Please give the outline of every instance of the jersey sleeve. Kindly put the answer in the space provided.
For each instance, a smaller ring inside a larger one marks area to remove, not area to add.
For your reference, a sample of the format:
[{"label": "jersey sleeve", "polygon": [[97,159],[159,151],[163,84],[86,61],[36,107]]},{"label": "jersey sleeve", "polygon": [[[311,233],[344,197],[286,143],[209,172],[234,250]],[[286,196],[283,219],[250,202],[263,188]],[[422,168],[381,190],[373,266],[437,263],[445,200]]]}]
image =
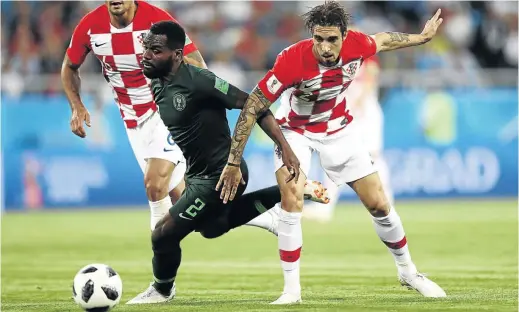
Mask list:
[{"label": "jersey sleeve", "polygon": [[89,14],[81,20],[74,30],[69,46],[67,49],[66,53],[72,64],[77,65],[81,65],[92,48],[91,47],[90,38],[88,33],[89,29],[89,25],[88,20]]},{"label": "jersey sleeve", "polygon": [[293,56],[290,49],[284,49],[278,56],[272,69],[268,71],[266,75],[258,82],[258,87],[269,101],[274,102],[277,100],[284,90],[291,87],[301,81],[301,77],[298,76],[297,63],[294,67],[294,61],[298,62]]},{"label": "jersey sleeve", "polygon": [[[156,9],[155,20],[156,22],[166,20],[172,21],[178,24],[180,24],[177,20],[172,17],[168,12],[162,9],[157,7]],[[184,49],[184,55],[187,55],[198,50],[198,49],[194,43],[192,42],[187,33],[186,34],[186,39]]]},{"label": "jersey sleeve", "polygon": [[217,99],[219,103],[223,103],[224,107],[230,110],[235,108],[238,100],[238,95],[241,91],[236,87],[229,83],[225,80],[217,76],[212,72],[208,70],[202,69],[199,73],[196,78],[196,82],[197,90],[194,92],[200,92],[204,97],[212,99]]},{"label": "jersey sleeve", "polygon": [[359,54],[365,59],[367,59],[376,54],[377,50],[377,46],[374,38],[361,32],[355,31],[349,31],[347,36],[353,36],[353,39],[356,41]]}]

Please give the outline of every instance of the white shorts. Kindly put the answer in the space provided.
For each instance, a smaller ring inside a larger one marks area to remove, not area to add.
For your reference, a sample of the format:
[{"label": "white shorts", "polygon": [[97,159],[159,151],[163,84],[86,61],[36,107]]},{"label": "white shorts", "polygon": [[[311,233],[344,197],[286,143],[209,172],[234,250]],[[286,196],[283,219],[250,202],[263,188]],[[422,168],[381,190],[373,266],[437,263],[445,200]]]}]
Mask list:
[{"label": "white shorts", "polygon": [[153,158],[163,159],[171,162],[176,166],[172,174],[169,191],[177,186],[183,178],[186,170],[186,163],[181,150],[173,141],[171,135],[157,111],[146,120],[135,128],[127,128],[127,133],[131,147],[143,173],[145,173],[148,159]]},{"label": "white shorts", "polygon": [[[330,136],[319,139],[312,139],[304,136],[294,131],[286,129],[281,129],[284,135],[300,162],[301,169],[307,177],[310,170],[312,152],[316,151],[322,167],[327,175],[337,186],[354,181],[369,175],[377,171],[373,163],[370,155],[368,151],[362,143],[358,133],[348,127]],[[275,151],[274,155],[275,167],[276,172],[283,166],[281,155]]]}]

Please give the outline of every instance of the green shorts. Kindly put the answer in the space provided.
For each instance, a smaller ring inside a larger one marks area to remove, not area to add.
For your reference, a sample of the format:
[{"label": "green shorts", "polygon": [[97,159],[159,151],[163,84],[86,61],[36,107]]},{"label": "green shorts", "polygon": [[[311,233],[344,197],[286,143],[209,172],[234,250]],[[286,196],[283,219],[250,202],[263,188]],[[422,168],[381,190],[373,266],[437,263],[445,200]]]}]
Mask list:
[{"label": "green shorts", "polygon": [[[220,197],[221,191],[215,191],[219,179],[199,179],[193,178],[191,179],[186,179],[186,188],[180,198],[169,211],[177,226],[183,226],[190,227],[194,230],[198,230],[202,228],[206,225],[219,218],[225,216],[233,202],[224,203]],[[248,183],[248,171],[245,161],[242,161],[241,169],[244,180]],[[240,183],[235,199],[243,194],[247,186]]]}]

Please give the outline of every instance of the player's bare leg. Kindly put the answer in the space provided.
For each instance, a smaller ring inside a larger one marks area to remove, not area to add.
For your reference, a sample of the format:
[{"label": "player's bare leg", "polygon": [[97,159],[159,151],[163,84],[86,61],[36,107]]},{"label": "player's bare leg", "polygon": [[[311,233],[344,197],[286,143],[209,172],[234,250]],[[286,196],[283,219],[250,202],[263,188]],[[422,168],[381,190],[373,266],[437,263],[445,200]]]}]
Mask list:
[{"label": "player's bare leg", "polygon": [[281,210],[278,228],[278,245],[281,263],[284,275],[284,287],[282,295],[275,301],[271,304],[286,304],[301,303],[300,270],[300,255],[302,247],[302,237],[301,216],[303,207],[304,195],[304,189],[306,177],[302,171],[297,183],[293,180],[288,183],[285,182],[290,175],[289,170],[285,167],[281,167],[276,173],[276,177],[281,193]]},{"label": "player's bare leg", "polygon": [[374,162],[378,169],[378,173],[384,190],[386,196],[390,204],[394,206],[394,197],[390,181],[390,174],[388,166],[383,156],[380,152],[370,152],[371,155]]},{"label": "player's bare leg", "polygon": [[412,262],[405,234],[401,220],[395,209],[391,205],[384,192],[378,173],[374,173],[353,182],[348,183],[357,194],[364,205],[372,216],[374,226],[376,232],[393,256],[398,270],[399,279],[402,284],[416,290],[426,297],[445,297],[446,295],[442,288],[417,271],[416,265]]},{"label": "player's bare leg", "polygon": [[144,182],[151,213],[150,226],[153,231],[158,221],[162,219],[163,216],[167,214],[168,210],[172,207],[173,203],[170,193],[174,196],[173,200],[176,201],[179,197],[182,191],[180,189],[183,185],[182,183],[177,190],[177,186],[180,181],[172,181],[172,174],[176,166],[168,160],[156,158],[148,159],[144,178]]}]

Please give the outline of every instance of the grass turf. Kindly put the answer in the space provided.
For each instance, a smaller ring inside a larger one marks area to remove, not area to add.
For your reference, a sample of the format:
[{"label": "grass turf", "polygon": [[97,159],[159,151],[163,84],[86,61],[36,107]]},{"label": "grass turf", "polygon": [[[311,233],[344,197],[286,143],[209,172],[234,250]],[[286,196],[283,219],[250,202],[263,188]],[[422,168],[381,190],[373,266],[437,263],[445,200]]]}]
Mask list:
[{"label": "grass turf", "polygon": [[397,208],[404,223],[413,259],[420,269],[444,288],[449,297],[445,299],[429,299],[399,286],[392,258],[374,232],[368,214],[357,205],[340,206],[333,222],[325,225],[305,220],[303,224],[304,240],[302,263],[303,304],[295,306],[271,306],[267,304],[278,297],[282,288],[282,275],[277,253],[277,240],[273,235],[256,228],[243,227],[215,240],[206,240],[194,233],[183,242],[183,262],[177,278],[177,297],[167,305],[125,306],[125,302],[147,287],[151,279],[151,259],[148,212],[144,210],[129,210],[54,212],[4,215],[2,225],[2,311],[27,311],[50,312],[80,311],[71,298],[71,285],[75,272],[86,264],[99,262],[111,265],[122,276],[124,288],[123,298],[114,311],[263,311],[268,310],[303,311],[517,311],[517,201],[453,202],[441,201],[421,203],[401,203]]}]

